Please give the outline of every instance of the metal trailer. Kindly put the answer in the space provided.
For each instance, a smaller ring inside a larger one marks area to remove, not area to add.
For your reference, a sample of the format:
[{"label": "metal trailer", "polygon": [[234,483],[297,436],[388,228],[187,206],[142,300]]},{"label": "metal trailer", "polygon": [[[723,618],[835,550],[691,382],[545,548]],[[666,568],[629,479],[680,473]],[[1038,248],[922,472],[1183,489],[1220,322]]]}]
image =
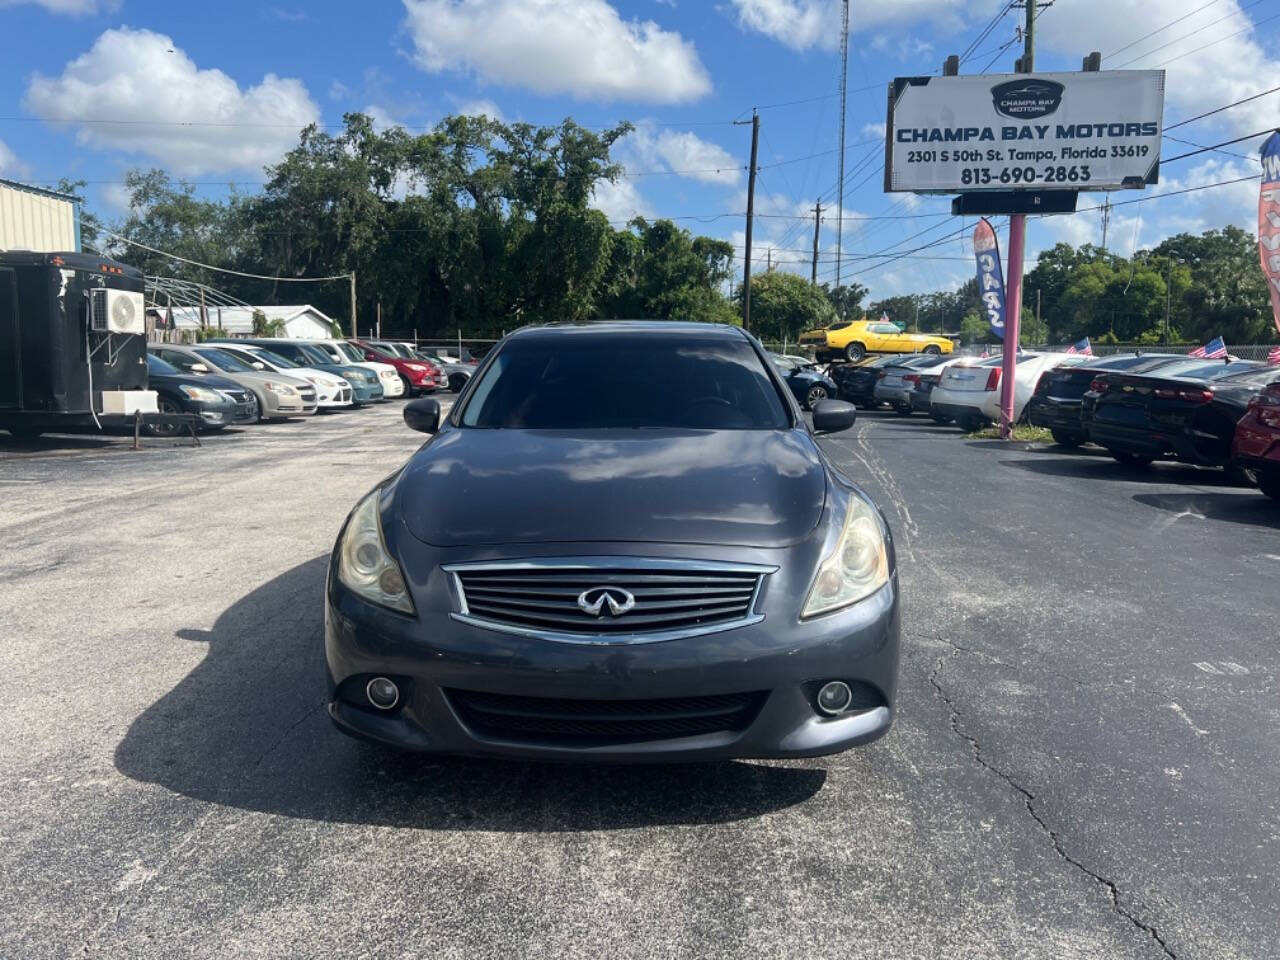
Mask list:
[{"label": "metal trailer", "polygon": [[138,269],[89,253],[0,252],[0,427],[19,437],[33,437],[45,432],[120,429],[136,431],[143,424],[171,419],[157,413],[157,394],[147,388],[144,277]]}]

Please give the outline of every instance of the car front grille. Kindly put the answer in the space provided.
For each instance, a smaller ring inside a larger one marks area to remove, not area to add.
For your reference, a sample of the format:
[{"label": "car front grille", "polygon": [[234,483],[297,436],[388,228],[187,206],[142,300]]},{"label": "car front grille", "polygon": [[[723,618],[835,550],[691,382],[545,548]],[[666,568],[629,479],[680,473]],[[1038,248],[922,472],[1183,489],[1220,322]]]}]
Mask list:
[{"label": "car front grille", "polygon": [[314,402],[316,399],[316,390],[312,387],[298,387],[297,389],[299,394],[304,402]]},{"label": "car front grille", "polygon": [[591,700],[516,696],[449,689],[444,692],[464,723],[480,737],[510,741],[581,747],[660,740],[743,730],[756,718],[768,692],[756,692],[660,699]]},{"label": "car front grille", "polygon": [[584,642],[619,642],[629,637],[641,642],[716,631],[762,619],[752,611],[763,577],[776,568],[752,565],[639,558],[611,558],[555,559],[445,566],[451,576],[462,612],[454,617],[506,631]]},{"label": "car front grille", "polygon": [[228,389],[222,391],[230,397],[237,403],[249,403],[251,396],[248,392],[241,390],[232,390]]}]

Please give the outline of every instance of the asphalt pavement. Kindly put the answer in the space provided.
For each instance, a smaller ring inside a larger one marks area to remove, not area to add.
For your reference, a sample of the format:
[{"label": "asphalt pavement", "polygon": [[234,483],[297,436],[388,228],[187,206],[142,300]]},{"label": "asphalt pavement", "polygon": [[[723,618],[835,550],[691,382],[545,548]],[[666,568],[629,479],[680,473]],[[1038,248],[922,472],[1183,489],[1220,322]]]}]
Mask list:
[{"label": "asphalt pavement", "polygon": [[1168,465],[1135,472],[1094,453],[969,440],[920,418],[865,413],[852,431],[822,441],[832,458],[882,504],[894,529],[906,607],[898,721],[887,739],[821,760],[642,768],[534,765],[421,758],[363,745],[335,733],[325,716],[320,624],[325,558],[350,505],[418,446],[396,404],[212,437],[199,448],[152,440],[138,453],[120,441],[0,442],[0,624],[0,957],[346,957],[1261,958],[1280,957],[1280,704],[1275,686],[1280,610],[1280,507],[1207,471]]}]

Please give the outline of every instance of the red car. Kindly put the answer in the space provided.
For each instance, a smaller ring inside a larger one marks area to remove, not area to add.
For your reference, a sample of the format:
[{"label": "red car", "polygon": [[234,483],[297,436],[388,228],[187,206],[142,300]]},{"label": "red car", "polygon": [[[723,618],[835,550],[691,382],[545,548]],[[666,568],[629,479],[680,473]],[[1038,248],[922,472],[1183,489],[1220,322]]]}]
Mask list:
[{"label": "red car", "polygon": [[433,392],[437,389],[448,388],[448,380],[441,369],[428,361],[404,358],[388,354],[361,340],[354,339],[347,341],[363,352],[367,361],[389,364],[395,367],[405,386],[406,397]]},{"label": "red car", "polygon": [[1232,444],[1233,462],[1241,467],[1256,471],[1260,489],[1269,497],[1280,500],[1280,380],[1276,380],[1250,401],[1246,413],[1237,423]]}]

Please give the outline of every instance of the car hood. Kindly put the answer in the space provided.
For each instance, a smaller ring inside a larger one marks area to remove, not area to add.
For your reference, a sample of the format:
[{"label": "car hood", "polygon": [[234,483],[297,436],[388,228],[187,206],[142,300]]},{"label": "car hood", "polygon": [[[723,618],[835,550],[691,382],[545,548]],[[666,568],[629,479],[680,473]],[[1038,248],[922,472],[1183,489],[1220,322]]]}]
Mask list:
[{"label": "car hood", "polygon": [[220,390],[234,390],[238,391],[242,389],[240,384],[222,375],[200,375],[182,373],[178,374],[149,374],[149,382],[159,385],[164,384],[174,386],[200,386]]},{"label": "car hood", "polygon": [[667,431],[601,430],[586,439],[581,433],[463,428],[444,431],[410,460],[398,479],[397,505],[406,528],[417,539],[442,547],[481,544],[601,541],[719,544],[770,548],[788,546],[808,536],[820,522],[826,495],[826,474],[812,439],[803,431]]}]

